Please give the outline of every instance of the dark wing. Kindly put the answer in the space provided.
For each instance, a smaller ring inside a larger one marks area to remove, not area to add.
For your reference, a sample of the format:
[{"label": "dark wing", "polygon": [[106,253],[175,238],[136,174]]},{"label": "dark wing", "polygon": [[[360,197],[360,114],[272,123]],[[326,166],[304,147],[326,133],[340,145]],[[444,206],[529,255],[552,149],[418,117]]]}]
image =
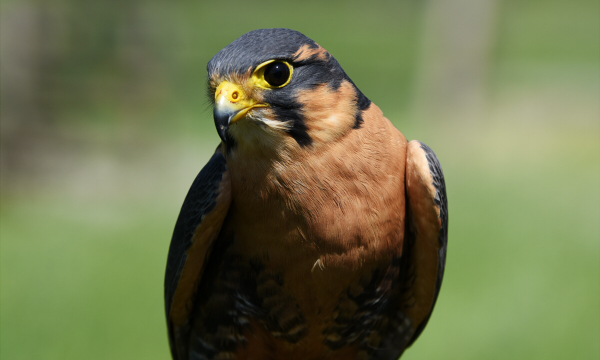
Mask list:
[{"label": "dark wing", "polygon": [[427,146],[417,141],[412,141],[408,143],[407,154],[406,172],[407,216],[407,227],[403,257],[406,262],[405,268],[409,275],[405,277],[403,304],[404,312],[411,320],[414,332],[407,345],[411,345],[424,329],[433,310],[442,282],[445,266],[447,243],[448,219],[448,213],[445,183],[440,163],[431,149]]},{"label": "dark wing", "polygon": [[174,359],[178,359],[186,351],[189,334],[189,323],[188,319],[193,308],[193,301],[204,270],[205,263],[209,256],[215,240],[217,239],[231,202],[231,187],[229,174],[225,159],[218,148],[208,162],[195,179],[183,203],[174,231],[169,250],[165,278],[165,301],[166,313],[171,352]]}]

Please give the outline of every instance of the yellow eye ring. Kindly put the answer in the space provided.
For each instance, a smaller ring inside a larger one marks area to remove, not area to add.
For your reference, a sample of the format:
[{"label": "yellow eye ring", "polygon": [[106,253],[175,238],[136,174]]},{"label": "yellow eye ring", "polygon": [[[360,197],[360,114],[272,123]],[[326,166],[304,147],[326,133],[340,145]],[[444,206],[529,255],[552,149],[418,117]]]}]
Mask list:
[{"label": "yellow eye ring", "polygon": [[273,59],[262,63],[255,69],[252,75],[252,82],[258,87],[266,89],[275,89],[284,87],[291,81],[293,73],[293,67],[288,62]]}]

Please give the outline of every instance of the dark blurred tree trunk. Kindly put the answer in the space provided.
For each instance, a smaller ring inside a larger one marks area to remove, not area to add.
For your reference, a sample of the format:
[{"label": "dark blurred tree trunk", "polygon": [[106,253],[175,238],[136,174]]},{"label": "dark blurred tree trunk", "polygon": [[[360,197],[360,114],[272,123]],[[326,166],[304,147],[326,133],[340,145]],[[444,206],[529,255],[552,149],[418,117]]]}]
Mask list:
[{"label": "dark blurred tree trunk", "polygon": [[1,42],[0,65],[1,88],[0,167],[3,184],[12,173],[23,173],[31,178],[38,171],[45,153],[53,151],[77,151],[82,144],[72,124],[98,121],[122,125],[149,116],[165,96],[163,70],[153,53],[153,38],[148,29],[155,25],[143,15],[143,5],[136,0],[124,1],[67,0],[47,2],[25,1],[2,2],[0,29]]},{"label": "dark blurred tree trunk", "polygon": [[0,19],[0,119],[0,170],[3,182],[11,171],[15,169],[22,160],[22,147],[28,143],[32,133],[41,128],[48,121],[49,116],[42,105],[43,81],[43,70],[48,57],[45,53],[43,26],[43,13],[39,7],[32,3],[26,2],[3,4]]}]

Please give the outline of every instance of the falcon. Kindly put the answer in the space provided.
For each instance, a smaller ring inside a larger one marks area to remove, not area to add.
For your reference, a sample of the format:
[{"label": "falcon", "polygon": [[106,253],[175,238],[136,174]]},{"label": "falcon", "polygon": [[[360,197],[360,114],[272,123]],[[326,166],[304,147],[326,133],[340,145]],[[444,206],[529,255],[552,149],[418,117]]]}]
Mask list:
[{"label": "falcon", "polygon": [[430,148],[417,141],[408,141],[355,85],[332,55],[308,37],[290,29],[264,29],[248,32],[218,52],[207,65],[209,97],[213,107],[214,122],[221,141],[213,155],[195,179],[183,203],[170,244],[165,277],[165,305],[171,352],[174,359],[301,360],[397,359],[418,337],[427,323],[439,293],[445,266],[448,218],[445,184],[440,163]]}]

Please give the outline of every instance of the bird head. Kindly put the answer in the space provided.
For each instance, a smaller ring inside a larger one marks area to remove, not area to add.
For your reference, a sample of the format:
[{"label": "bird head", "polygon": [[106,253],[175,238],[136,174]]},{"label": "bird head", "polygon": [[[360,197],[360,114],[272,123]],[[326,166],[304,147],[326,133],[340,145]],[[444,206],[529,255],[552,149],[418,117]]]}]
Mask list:
[{"label": "bird head", "polygon": [[247,152],[263,148],[312,148],[336,140],[353,129],[359,128],[363,121],[361,114],[372,104],[356,87],[333,56],[315,42],[297,31],[277,28],[256,30],[245,34],[218,52],[207,64],[209,96],[214,108],[213,114],[218,133],[228,152],[237,151]]}]

